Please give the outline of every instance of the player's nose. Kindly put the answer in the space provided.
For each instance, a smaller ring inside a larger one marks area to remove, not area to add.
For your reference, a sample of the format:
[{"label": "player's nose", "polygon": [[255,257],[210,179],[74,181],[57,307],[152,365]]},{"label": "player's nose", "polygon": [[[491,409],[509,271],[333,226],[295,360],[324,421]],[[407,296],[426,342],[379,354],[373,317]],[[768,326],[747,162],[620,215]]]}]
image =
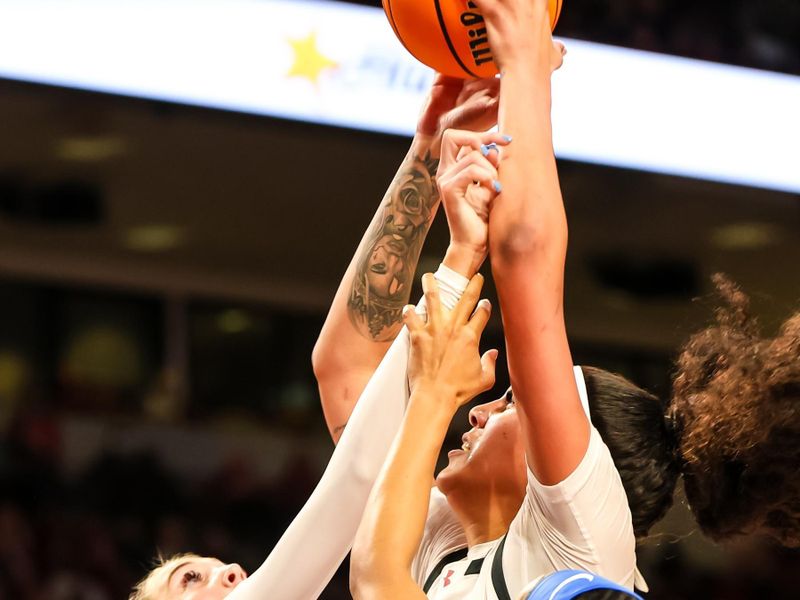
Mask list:
[{"label": "player's nose", "polygon": [[237,564],[233,563],[224,566],[220,579],[223,587],[234,588],[242,582],[247,576],[246,572]]},{"label": "player's nose", "polygon": [[490,416],[504,410],[507,404],[505,398],[501,398],[493,401],[477,405],[469,411],[469,421],[471,426],[477,428],[484,428]]}]

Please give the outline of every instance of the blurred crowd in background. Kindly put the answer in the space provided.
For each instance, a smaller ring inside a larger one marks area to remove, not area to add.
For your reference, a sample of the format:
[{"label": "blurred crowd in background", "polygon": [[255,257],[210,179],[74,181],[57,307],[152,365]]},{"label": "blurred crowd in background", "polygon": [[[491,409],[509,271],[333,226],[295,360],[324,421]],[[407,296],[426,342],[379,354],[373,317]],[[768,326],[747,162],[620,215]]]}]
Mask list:
[{"label": "blurred crowd in background", "polygon": [[[188,403],[164,385],[165,374],[157,366],[164,332],[155,300],[127,295],[42,287],[7,281],[0,286],[0,410],[4,416],[0,436],[0,600],[107,600],[125,598],[132,584],[144,574],[157,556],[192,551],[239,563],[250,572],[260,564],[312,490],[332,449],[315,395],[309,358],[322,318],[261,308],[189,307],[188,346],[195,365],[192,398]],[[673,534],[657,536],[641,549],[641,565],[656,599],[703,598],[724,600],[794,597],[800,553],[759,544],[731,549],[723,562],[704,561]],[[574,350],[579,363],[604,365],[664,392],[670,357],[633,351],[623,353],[579,346]],[[322,597],[329,600],[348,598],[347,565],[342,567]],[[101,330],[105,340],[96,352],[80,350],[87,336],[95,339]],[[19,327],[44,304],[50,307],[36,326]],[[486,345],[501,344],[497,332],[487,332]],[[247,436],[269,444],[241,445]],[[458,447],[459,439],[450,439],[446,447]],[[17,302],[27,297],[28,311]]]},{"label": "blurred crowd in background", "polygon": [[[108,600],[126,598],[132,584],[153,563],[155,547],[166,555],[190,550],[236,562],[251,570],[258,566],[312,489],[319,473],[300,457],[273,480],[259,479],[245,460],[233,460],[201,482],[189,483],[164,468],[159,457],[151,454],[102,455],[77,477],[63,477],[58,454],[58,421],[45,415],[30,415],[18,421],[0,447],[0,600]],[[641,553],[640,568],[644,571],[653,592],[646,597],[653,599],[701,598],[710,600],[779,599],[796,598],[796,581],[800,558],[797,552],[757,545],[733,551],[726,567],[701,566],[670,538],[649,541]],[[331,600],[349,598],[345,564],[322,597]],[[324,538],[325,524],[320,524],[320,538]],[[302,557],[298,557],[298,568],[302,568]]]},{"label": "blurred crowd in background", "polygon": [[[259,565],[315,485],[332,448],[324,427],[309,358],[324,315],[283,313],[267,307],[180,303],[178,327],[162,300],[2,281],[0,285],[0,600],[106,600],[126,598],[132,584],[145,573],[156,555],[192,551],[239,563],[250,572]],[[800,74],[800,4],[795,0],[718,0],[696,3],[683,0],[567,0],[558,33],[563,36],[752,67]],[[797,598],[800,553],[758,543],[730,549],[725,563],[697,560],[680,540],[665,535],[643,546],[641,567],[651,587],[650,599],[704,598],[717,600]],[[612,355],[584,348],[584,361],[619,371],[657,392],[667,387],[670,356]],[[202,427],[208,447],[221,448],[243,434],[277,440],[261,454],[234,448],[217,457],[185,450],[179,460],[158,449],[163,438],[175,438]],[[322,597],[331,600],[348,598],[346,565]],[[172,363],[176,346],[188,355],[189,372],[175,372]],[[124,442],[109,443],[108,428],[142,433]]]},{"label": "blurred crowd in background", "polygon": [[[126,598],[132,585],[153,562],[156,548],[166,556],[190,550],[237,561],[251,569],[259,565],[313,488],[319,473],[298,456],[273,480],[258,479],[245,460],[232,460],[200,482],[190,483],[165,470],[159,457],[150,453],[101,454],[77,477],[64,477],[58,453],[59,421],[43,414],[25,418],[0,445],[0,596],[4,600],[106,600]],[[346,579],[339,579],[327,598],[346,598]]]},{"label": "blurred crowd in background", "polygon": [[680,0],[566,0],[557,35],[638,49],[742,66],[800,74],[800,37],[797,32],[800,24],[800,4],[794,0],[707,0],[700,2]]}]

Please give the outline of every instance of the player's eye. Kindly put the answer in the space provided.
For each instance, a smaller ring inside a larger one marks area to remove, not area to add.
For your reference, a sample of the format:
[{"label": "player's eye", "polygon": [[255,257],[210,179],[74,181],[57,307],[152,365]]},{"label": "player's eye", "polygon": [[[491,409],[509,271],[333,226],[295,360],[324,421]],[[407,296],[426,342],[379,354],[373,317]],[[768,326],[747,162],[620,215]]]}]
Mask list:
[{"label": "player's eye", "polygon": [[182,580],[182,586],[185,588],[191,583],[199,582],[202,581],[202,575],[197,571],[193,570],[189,570],[184,573]]}]

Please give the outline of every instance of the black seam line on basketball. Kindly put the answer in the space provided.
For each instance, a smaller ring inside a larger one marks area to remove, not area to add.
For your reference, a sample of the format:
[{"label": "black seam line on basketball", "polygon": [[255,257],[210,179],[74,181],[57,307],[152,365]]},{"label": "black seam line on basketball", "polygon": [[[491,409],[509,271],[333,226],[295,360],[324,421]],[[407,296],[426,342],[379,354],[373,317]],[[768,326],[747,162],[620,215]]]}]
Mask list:
[{"label": "black seam line on basketball", "polygon": [[440,24],[440,28],[444,36],[445,40],[452,55],[461,68],[469,75],[477,79],[478,77],[475,73],[471,72],[462,61],[456,51],[449,36],[440,5],[440,0],[435,0],[434,3],[436,10],[438,19]]},{"label": "black seam line on basketball", "polygon": [[392,3],[391,0],[386,0],[386,5],[388,9],[388,14],[391,26],[396,36],[406,50],[413,56],[415,56],[405,43],[400,33],[393,15]]}]

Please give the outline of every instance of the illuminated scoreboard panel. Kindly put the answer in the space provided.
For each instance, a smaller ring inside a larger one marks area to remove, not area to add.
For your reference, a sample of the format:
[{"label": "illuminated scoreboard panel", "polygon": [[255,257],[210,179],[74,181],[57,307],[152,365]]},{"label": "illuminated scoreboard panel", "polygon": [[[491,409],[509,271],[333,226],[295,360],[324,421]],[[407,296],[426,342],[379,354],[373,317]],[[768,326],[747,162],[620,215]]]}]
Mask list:
[{"label": "illuminated scoreboard panel", "polygon": [[[419,107],[434,74],[403,50],[380,9],[341,3],[304,0],[4,0],[0,4],[0,77],[388,133],[411,136]],[[800,118],[800,78],[565,39],[569,51],[564,68],[553,77],[555,152],[565,158],[789,191],[800,192]]]}]

